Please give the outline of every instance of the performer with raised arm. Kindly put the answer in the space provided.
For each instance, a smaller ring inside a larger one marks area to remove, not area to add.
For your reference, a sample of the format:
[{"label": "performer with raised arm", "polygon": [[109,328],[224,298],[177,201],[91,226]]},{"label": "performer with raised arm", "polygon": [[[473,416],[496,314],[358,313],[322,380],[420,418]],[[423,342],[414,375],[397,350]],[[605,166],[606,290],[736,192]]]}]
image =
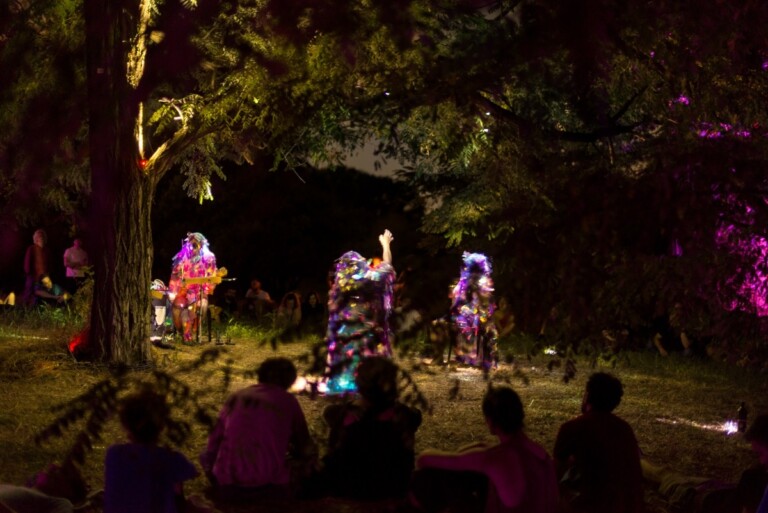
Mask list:
[{"label": "performer with raised arm", "polygon": [[194,334],[198,328],[201,316],[206,313],[208,306],[208,296],[213,293],[215,287],[221,280],[217,272],[216,257],[209,249],[207,240],[200,232],[188,233],[186,238],[182,242],[182,249],[173,257],[171,276],[169,283],[169,298],[172,303],[173,322],[176,330],[182,333],[185,342],[191,342]]},{"label": "performer with raised arm", "polygon": [[327,334],[328,360],[330,375],[327,385],[327,393],[341,393],[355,391],[355,376],[357,367],[361,359],[371,356],[391,356],[391,332],[389,324],[389,316],[392,309],[393,287],[395,276],[390,245],[394,237],[388,229],[378,237],[382,248],[381,262],[376,264],[368,261],[355,251],[346,252],[336,261],[334,279],[329,294],[329,318]]},{"label": "performer with raised arm", "polygon": [[451,318],[457,331],[456,342],[454,349],[455,357],[458,362],[481,367],[488,370],[497,364],[496,338],[496,330],[491,319],[495,306],[493,300],[493,281],[491,277],[492,268],[490,260],[484,254],[464,252],[460,279],[453,288],[452,296]]}]

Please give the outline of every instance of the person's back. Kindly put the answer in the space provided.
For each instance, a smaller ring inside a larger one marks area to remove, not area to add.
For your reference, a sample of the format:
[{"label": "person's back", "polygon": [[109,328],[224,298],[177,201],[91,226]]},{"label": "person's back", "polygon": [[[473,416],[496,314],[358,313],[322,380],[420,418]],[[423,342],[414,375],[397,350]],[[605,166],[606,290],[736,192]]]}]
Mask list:
[{"label": "person's back", "polygon": [[[553,461],[544,448],[524,436],[514,440],[488,448],[481,457],[486,461],[480,464],[489,478],[489,487],[486,500],[485,513],[550,513],[556,511],[558,506],[558,489]],[[516,504],[518,495],[522,499]],[[525,490],[521,494],[518,490]]]},{"label": "person's back", "polygon": [[138,512],[165,513],[173,513],[179,511],[177,507],[178,495],[176,485],[197,475],[197,471],[188,459],[180,453],[160,446],[138,443],[115,444],[108,448],[105,460],[105,480],[104,513],[134,513]]},{"label": "person's back", "polygon": [[439,451],[426,451],[420,455],[417,461],[418,470],[414,475],[411,492],[412,503],[417,509],[427,512],[457,511],[495,513],[555,513],[559,506],[559,494],[554,464],[544,448],[527,437],[522,429],[524,414],[521,400],[514,390],[508,387],[490,387],[483,399],[482,407],[486,422],[492,434],[498,437],[498,443],[494,445],[478,444],[450,453]]},{"label": "person's back", "polygon": [[[559,465],[564,498],[573,510],[586,513],[636,513],[644,510],[639,446],[631,426],[611,412],[619,403],[623,391],[620,382],[614,377],[604,373],[595,373],[587,386],[583,415],[563,424],[558,433],[553,454]],[[601,398],[605,395],[610,396],[606,407]]]},{"label": "person's back", "polygon": [[291,466],[288,460],[288,453],[292,451],[294,459],[301,460],[314,458],[314,445],[311,440],[305,418],[298,402],[287,390],[296,378],[296,370],[291,361],[284,358],[271,358],[263,362],[258,371],[259,384],[250,386],[232,394],[222,411],[215,429],[209,436],[207,449],[200,458],[221,499],[234,499],[263,487],[279,487],[282,494],[287,494],[291,478]]},{"label": "person's back", "polygon": [[325,415],[331,425],[331,447],[325,461],[325,472],[328,477],[329,492],[333,495],[366,500],[375,500],[405,496],[415,458],[413,445],[415,433],[421,422],[421,412],[399,403],[381,412],[366,411],[353,405],[342,407],[336,412],[326,410]]},{"label": "person's back", "polygon": [[360,399],[353,403],[329,405],[322,414],[330,429],[328,454],[325,459],[324,479],[328,494],[366,500],[405,497],[414,463],[415,434],[421,423],[421,412],[398,401],[398,367],[387,358],[376,356],[367,359],[359,364],[356,379],[356,385],[360,393]]},{"label": "person's back", "polygon": [[104,513],[177,513],[184,502],[182,483],[197,476],[198,472],[190,461],[181,453],[157,445],[160,435],[166,424],[169,413],[165,398],[149,390],[145,390],[124,399],[120,407],[120,419],[130,439],[128,443],[112,445],[107,449],[104,468]]}]

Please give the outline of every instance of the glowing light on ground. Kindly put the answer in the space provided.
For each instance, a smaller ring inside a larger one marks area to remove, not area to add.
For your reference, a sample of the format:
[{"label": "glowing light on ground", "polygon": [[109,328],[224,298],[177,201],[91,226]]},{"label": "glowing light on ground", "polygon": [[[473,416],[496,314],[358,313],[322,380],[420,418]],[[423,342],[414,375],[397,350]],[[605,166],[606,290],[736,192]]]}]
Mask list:
[{"label": "glowing light on ground", "polygon": [[679,418],[670,418],[658,417],[655,421],[667,424],[676,425],[682,425],[692,427],[699,429],[718,432],[722,432],[728,435],[734,434],[738,431],[736,421],[730,420],[720,423],[701,423],[691,420]]}]

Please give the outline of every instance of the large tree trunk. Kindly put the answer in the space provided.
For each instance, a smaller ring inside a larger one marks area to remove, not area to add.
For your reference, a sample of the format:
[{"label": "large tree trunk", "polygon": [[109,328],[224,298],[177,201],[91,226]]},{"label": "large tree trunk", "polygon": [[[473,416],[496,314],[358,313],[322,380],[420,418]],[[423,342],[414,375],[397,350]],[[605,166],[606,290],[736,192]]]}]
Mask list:
[{"label": "large tree trunk", "polygon": [[94,293],[91,313],[90,344],[94,357],[105,361],[135,365],[147,362],[151,357],[149,345],[150,296],[152,249],[150,217],[155,182],[147,177],[139,163],[139,155],[134,133],[137,121],[138,99],[126,76],[126,61],[132,38],[138,1],[85,0],[85,7],[89,108],[89,137],[92,192],[89,231],[94,269]]}]

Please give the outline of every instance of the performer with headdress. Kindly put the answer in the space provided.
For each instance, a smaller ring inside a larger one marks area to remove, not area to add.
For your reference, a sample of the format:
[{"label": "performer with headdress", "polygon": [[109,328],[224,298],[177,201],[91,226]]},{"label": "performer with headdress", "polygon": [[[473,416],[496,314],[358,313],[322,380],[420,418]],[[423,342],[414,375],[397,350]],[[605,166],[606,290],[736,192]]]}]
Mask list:
[{"label": "performer with headdress", "polygon": [[169,283],[169,298],[172,303],[173,322],[177,330],[183,334],[184,341],[190,342],[199,325],[200,317],[205,314],[208,307],[208,296],[213,293],[216,283],[221,282],[213,280],[217,275],[216,257],[209,249],[207,240],[200,232],[188,233],[186,238],[182,242],[182,249],[173,257],[171,277]]},{"label": "performer with headdress", "polygon": [[327,385],[327,393],[341,393],[355,391],[355,373],[361,359],[371,356],[391,356],[391,332],[389,324],[389,316],[392,308],[393,288],[395,277],[390,246],[393,236],[389,230],[385,230],[379,237],[383,252],[380,263],[369,262],[358,253],[353,251],[346,252],[336,261],[334,279],[329,294],[329,318],[327,334],[328,360],[331,375]]},{"label": "performer with headdress", "polygon": [[464,252],[460,279],[453,288],[452,295],[451,319],[457,331],[454,349],[455,358],[458,362],[490,369],[497,364],[496,337],[496,330],[491,319],[494,311],[492,269],[490,260],[484,254]]}]

